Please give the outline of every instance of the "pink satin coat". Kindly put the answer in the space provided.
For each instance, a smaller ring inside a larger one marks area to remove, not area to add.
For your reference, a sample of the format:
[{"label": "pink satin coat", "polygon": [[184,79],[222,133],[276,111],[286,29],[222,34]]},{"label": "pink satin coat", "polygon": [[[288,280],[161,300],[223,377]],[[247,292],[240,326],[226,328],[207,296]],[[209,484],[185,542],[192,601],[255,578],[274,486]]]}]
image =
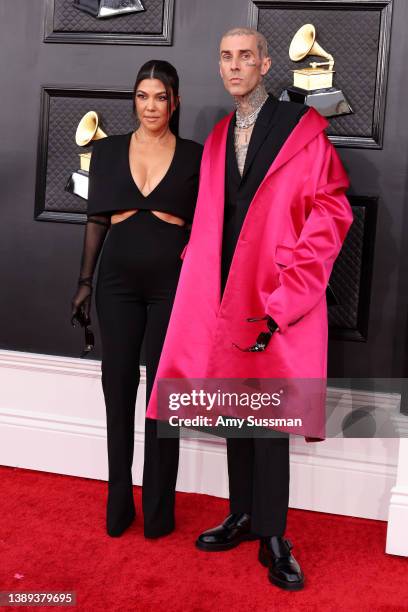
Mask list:
[{"label": "pink satin coat", "polygon": [[[351,207],[345,195],[349,180],[337,153],[324,131],[329,122],[312,108],[304,114],[282,147],[253,198],[240,233],[222,300],[220,296],[220,269],[224,207],[226,138],[232,113],[218,123],[206,141],[201,167],[199,195],[190,239],[185,251],[183,264],[172,313],[147,412],[148,418],[157,418],[157,380],[163,378],[273,378],[277,377],[326,379],[328,334],[326,290],[332,268],[353,219]],[[260,353],[246,353],[234,348],[232,343],[245,347],[253,344],[259,332],[266,329],[265,320],[255,324],[246,322],[247,317],[260,317],[269,314],[279,325],[266,350]]]}]

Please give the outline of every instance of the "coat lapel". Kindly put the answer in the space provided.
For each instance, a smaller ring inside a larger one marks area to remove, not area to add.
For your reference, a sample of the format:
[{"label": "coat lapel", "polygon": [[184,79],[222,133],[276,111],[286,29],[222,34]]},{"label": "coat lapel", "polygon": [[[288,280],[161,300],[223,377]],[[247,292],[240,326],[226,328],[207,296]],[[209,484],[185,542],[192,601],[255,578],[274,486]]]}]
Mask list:
[{"label": "coat lapel", "polygon": [[[265,176],[264,181],[286,163],[311,141],[315,137],[329,125],[327,120],[311,107],[302,117],[285,142]],[[226,145],[228,133],[234,113],[232,112],[219,122],[214,130],[211,145],[211,152],[210,156],[211,162],[212,175],[215,179],[217,192],[224,193]],[[254,144],[252,159],[253,160],[259,148],[260,144]],[[269,124],[269,129],[271,129],[273,122],[273,116]],[[248,161],[248,170],[250,165],[251,161]],[[257,142],[261,141],[261,136]]]},{"label": "coat lapel", "polygon": [[237,187],[241,184],[241,177],[238,166],[237,161],[234,140],[235,117],[235,113],[234,113],[228,127],[227,137],[226,156],[226,179],[228,175]]},{"label": "coat lapel", "polygon": [[[232,112],[221,120],[216,126],[212,134],[209,153],[211,185],[211,198],[212,204],[216,209],[218,241],[218,249],[220,254],[222,243],[222,233],[224,217],[226,149],[228,131],[231,127],[231,123],[234,113]],[[254,200],[265,181],[282,166],[292,158],[314,138],[328,126],[328,121],[311,107],[302,117],[285,142],[255,193]],[[253,208],[252,203],[244,222],[246,224]],[[274,124],[272,119],[270,127]]]},{"label": "coat lapel", "polygon": [[[203,159],[208,159],[208,173],[205,172],[203,167],[204,161],[202,161],[200,176],[200,180],[199,201],[200,201],[200,196],[204,198],[203,208],[205,220],[205,226],[208,228],[207,233],[211,232],[215,241],[217,259],[221,256],[224,217],[225,187],[225,174],[227,135],[233,113],[230,113],[218,123],[209,137],[204,150]],[[221,268],[218,264],[216,267],[219,276]],[[220,278],[216,285],[220,285]],[[208,158],[207,157],[207,146],[208,148]],[[194,231],[194,222],[192,231]]]},{"label": "coat lapel", "polygon": [[313,139],[325,129],[329,125],[328,121],[313,108],[311,107],[301,118],[289,136],[272,164],[265,177],[265,180],[293,157]]},{"label": "coat lapel", "polygon": [[260,112],[252,133],[246,157],[242,180],[245,180],[247,174],[258,152],[276,121],[277,117],[276,112],[279,102],[273,96],[269,96],[268,100],[265,103]]}]

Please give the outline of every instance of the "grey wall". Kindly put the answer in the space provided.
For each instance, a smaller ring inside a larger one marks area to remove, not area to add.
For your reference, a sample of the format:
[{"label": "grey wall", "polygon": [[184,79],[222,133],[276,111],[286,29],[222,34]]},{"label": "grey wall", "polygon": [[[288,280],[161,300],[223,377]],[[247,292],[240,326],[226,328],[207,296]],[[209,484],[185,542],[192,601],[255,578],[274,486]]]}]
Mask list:
[{"label": "grey wall", "polygon": [[[0,81],[1,85],[0,188],[1,197],[0,250],[0,348],[57,355],[78,356],[83,342],[82,331],[71,327],[69,321],[70,303],[78,273],[83,231],[83,225],[40,222],[33,220],[38,126],[40,107],[40,89],[41,85],[131,88],[139,66],[150,58],[164,58],[174,63],[180,73],[182,102],[181,135],[203,142],[216,120],[231,109],[231,101],[223,89],[217,66],[217,48],[220,34],[230,26],[247,24],[248,0],[176,0],[173,47],[55,44],[42,43],[45,0],[0,0]],[[395,0],[388,86],[384,146],[382,150],[338,149],[351,178],[351,194],[380,196],[368,343],[331,341],[329,351],[329,373],[333,376],[405,376],[408,368],[407,281],[408,277],[407,248],[408,219],[407,206],[408,124],[404,110],[408,96],[408,82],[405,69],[408,50],[404,26],[408,21],[408,3],[404,0]],[[100,358],[99,335],[96,349],[90,356]],[[93,310],[94,327],[97,331],[96,315]]]}]

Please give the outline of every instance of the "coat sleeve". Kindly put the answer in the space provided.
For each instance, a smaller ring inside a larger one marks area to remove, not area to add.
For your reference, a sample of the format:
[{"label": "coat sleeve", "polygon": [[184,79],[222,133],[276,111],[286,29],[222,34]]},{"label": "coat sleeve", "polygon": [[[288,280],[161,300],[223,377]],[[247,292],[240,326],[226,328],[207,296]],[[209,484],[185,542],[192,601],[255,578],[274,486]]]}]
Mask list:
[{"label": "coat sleeve", "polygon": [[310,209],[297,242],[294,247],[292,263],[280,271],[280,286],[270,294],[266,304],[266,314],[272,317],[278,325],[280,333],[285,333],[289,325],[295,323],[306,314],[324,297],[332,269],[353,220],[353,213],[345,193],[349,185],[349,180],[336,150],[323,131],[309,145],[309,152],[314,168],[311,174],[315,176]]}]

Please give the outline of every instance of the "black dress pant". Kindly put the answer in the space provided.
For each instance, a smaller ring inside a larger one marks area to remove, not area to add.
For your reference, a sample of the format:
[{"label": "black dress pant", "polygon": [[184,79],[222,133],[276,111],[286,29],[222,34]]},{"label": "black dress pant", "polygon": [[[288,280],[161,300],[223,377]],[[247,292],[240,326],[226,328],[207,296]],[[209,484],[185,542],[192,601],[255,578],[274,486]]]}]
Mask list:
[{"label": "black dress pant", "polygon": [[[147,390],[146,404],[150,396],[172,308],[181,267],[180,255],[188,239],[187,230],[183,227],[163,221],[149,211],[141,210],[123,221],[112,225],[108,233],[102,252],[96,289],[96,303],[102,343],[102,383],[106,407],[109,478],[107,508],[107,527],[109,531],[118,531],[131,520],[135,513],[132,484],[132,468],[134,445],[135,404],[139,383],[139,365],[142,342],[145,337]],[[175,488],[178,468],[179,438],[157,436],[157,420],[145,419],[145,446],[142,499],[145,537],[156,537],[171,532],[174,527]]]},{"label": "black dress pant", "polygon": [[[289,482],[290,478],[289,463],[289,437],[256,437],[252,438],[227,438],[227,448],[230,500],[230,509],[232,513],[246,513],[251,514],[251,529],[253,533],[261,537],[274,536],[281,536],[285,533],[289,499]],[[261,435],[260,430],[253,435]]]}]

